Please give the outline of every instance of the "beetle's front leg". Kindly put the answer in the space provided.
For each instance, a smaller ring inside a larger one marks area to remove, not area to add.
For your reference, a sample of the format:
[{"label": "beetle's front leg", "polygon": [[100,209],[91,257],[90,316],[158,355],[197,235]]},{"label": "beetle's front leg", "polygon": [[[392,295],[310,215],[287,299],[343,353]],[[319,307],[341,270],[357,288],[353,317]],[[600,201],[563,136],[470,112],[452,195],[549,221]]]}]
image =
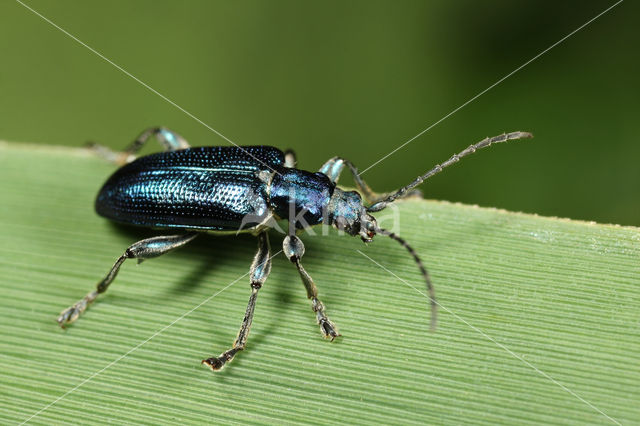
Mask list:
[{"label": "beetle's front leg", "polygon": [[136,259],[140,262],[144,260],[159,256],[179,247],[193,240],[198,235],[195,231],[182,235],[173,235],[154,237],[142,240],[135,243],[126,249],[124,253],[118,258],[109,272],[97,285],[97,289],[89,293],[82,299],[70,307],[60,313],[57,321],[61,327],[73,322],[78,318],[97,297],[101,293],[105,292],[118,273],[121,266],[126,259]]},{"label": "beetle's front leg", "polygon": [[301,239],[295,235],[288,235],[283,242],[283,250],[285,254],[296,266],[306,289],[308,298],[312,300],[312,309],[316,314],[318,324],[324,337],[333,340],[340,335],[336,327],[324,312],[324,305],[318,298],[318,290],[313,280],[304,268],[300,261],[305,251],[304,245]]},{"label": "beetle's front leg", "polygon": [[[338,157],[333,157],[322,166],[319,171],[327,176],[333,183],[337,183],[341,174],[345,167],[348,167],[352,175],[357,188],[362,194],[367,203],[372,204],[385,198],[387,194],[375,193],[370,187],[362,178],[356,167],[348,160]],[[414,191],[407,194],[406,196],[421,195],[421,191]]]},{"label": "beetle's front leg", "polygon": [[220,370],[229,362],[234,358],[237,353],[245,348],[251,325],[258,293],[260,289],[266,280],[271,270],[271,264],[270,245],[267,231],[258,234],[258,250],[254,258],[250,271],[250,277],[251,293],[244,317],[238,334],[231,349],[224,352],[219,356],[206,359],[202,361],[202,364],[206,364],[214,371]]},{"label": "beetle's front leg", "polygon": [[92,142],[88,143],[89,147],[99,156],[119,165],[123,165],[132,161],[136,158],[135,155],[146,143],[153,136],[163,147],[167,151],[172,151],[181,149],[185,149],[190,147],[187,141],[177,133],[164,127],[153,127],[145,130],[126,148],[120,152],[116,152],[105,146]]},{"label": "beetle's front leg", "polygon": [[295,153],[292,149],[289,149],[285,151],[284,156],[285,159],[284,166],[288,168],[295,168],[295,167],[297,163],[297,157]]}]

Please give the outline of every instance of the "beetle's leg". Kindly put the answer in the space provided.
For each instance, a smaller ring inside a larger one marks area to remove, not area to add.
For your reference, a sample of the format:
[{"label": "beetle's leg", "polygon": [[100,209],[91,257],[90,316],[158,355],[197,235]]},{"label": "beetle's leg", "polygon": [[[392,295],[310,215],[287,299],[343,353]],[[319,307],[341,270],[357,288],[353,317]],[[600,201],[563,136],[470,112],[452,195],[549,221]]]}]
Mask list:
[{"label": "beetle's leg", "polygon": [[318,290],[313,280],[304,268],[300,262],[301,258],[304,254],[305,250],[302,240],[295,235],[288,235],[283,242],[283,250],[285,254],[296,266],[306,289],[308,298],[312,301],[312,309],[316,314],[318,324],[324,337],[333,340],[340,335],[336,327],[326,315],[324,311],[324,305],[318,298]]},{"label": "beetle's leg", "polygon": [[284,166],[288,168],[295,168],[297,162],[297,158],[295,153],[293,150],[289,149],[285,151],[284,155],[285,161]]},{"label": "beetle's leg", "polygon": [[[372,204],[385,198],[387,194],[374,192],[362,178],[357,169],[350,161],[339,157],[333,157],[322,166],[319,171],[327,176],[336,185],[345,166],[348,167],[352,175],[357,188],[362,194],[366,202]],[[407,193],[404,197],[417,196],[421,197],[422,195],[421,191],[418,190]]]},{"label": "beetle's leg", "polygon": [[126,249],[122,256],[119,257],[109,272],[97,285],[96,290],[90,292],[82,299],[70,307],[60,313],[57,321],[62,328],[67,324],[74,322],[87,308],[96,298],[99,294],[105,292],[111,283],[115,278],[123,262],[127,259],[138,259],[139,263],[144,260],[156,257],[182,246],[191,241],[198,235],[195,231],[181,235],[174,235],[153,237],[139,241],[135,243]]},{"label": "beetle's leg", "polygon": [[202,363],[207,365],[214,371],[222,369],[226,363],[231,361],[237,353],[245,348],[251,325],[258,293],[260,289],[265,282],[271,270],[271,260],[269,239],[267,232],[263,232],[258,235],[258,250],[254,258],[250,271],[250,277],[251,293],[242,324],[236,339],[233,344],[232,348],[224,352],[219,357],[213,357],[203,360]]},{"label": "beetle's leg", "polygon": [[382,199],[381,195],[374,192],[361,177],[356,167],[349,161],[340,157],[333,157],[322,166],[319,171],[327,176],[333,183],[337,184],[341,174],[345,166],[349,167],[355,183],[357,187],[364,197],[367,202],[371,203],[375,200]]},{"label": "beetle's leg", "polygon": [[140,134],[123,152],[133,155],[135,154],[143,147],[150,137],[155,137],[157,141],[161,144],[166,151],[171,151],[189,148],[190,146],[186,140],[176,132],[164,127],[153,127],[147,129]]},{"label": "beetle's leg", "polygon": [[345,160],[340,157],[333,157],[323,164],[323,166],[318,171],[324,174],[329,178],[332,183],[337,184],[341,174],[345,166]]},{"label": "beetle's leg", "polygon": [[163,127],[153,127],[145,130],[126,148],[120,152],[116,152],[105,146],[91,142],[87,144],[100,156],[108,160],[117,164],[122,165],[135,160],[135,155],[146,143],[152,136],[163,146],[166,151],[170,151],[189,148],[188,142],[181,136],[175,132]]}]

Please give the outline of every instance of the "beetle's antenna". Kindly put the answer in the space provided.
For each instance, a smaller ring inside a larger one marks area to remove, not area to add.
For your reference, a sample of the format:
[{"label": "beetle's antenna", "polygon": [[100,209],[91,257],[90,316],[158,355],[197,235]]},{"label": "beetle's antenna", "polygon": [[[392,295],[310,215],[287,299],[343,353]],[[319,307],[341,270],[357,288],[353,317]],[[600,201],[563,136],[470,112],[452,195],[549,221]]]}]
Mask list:
[{"label": "beetle's antenna", "polygon": [[417,264],[425,280],[426,285],[430,301],[431,311],[431,318],[430,327],[431,331],[435,331],[437,320],[437,304],[435,295],[435,291],[428,272],[424,266],[421,260],[413,248],[403,239],[398,236],[394,233],[384,229],[378,228],[375,231],[380,234],[385,235],[396,241],[406,248],[412,256]]},{"label": "beetle's antenna", "polygon": [[500,135],[485,139],[475,144],[471,145],[467,148],[459,153],[455,154],[443,163],[435,166],[425,174],[417,178],[408,185],[398,190],[384,199],[375,203],[366,210],[369,212],[376,212],[384,209],[387,205],[422,183],[427,179],[440,172],[445,168],[457,162],[462,158],[477,151],[478,150],[489,146],[495,143],[508,142],[506,141],[533,137],[532,133],[518,131],[517,132],[505,133]]}]

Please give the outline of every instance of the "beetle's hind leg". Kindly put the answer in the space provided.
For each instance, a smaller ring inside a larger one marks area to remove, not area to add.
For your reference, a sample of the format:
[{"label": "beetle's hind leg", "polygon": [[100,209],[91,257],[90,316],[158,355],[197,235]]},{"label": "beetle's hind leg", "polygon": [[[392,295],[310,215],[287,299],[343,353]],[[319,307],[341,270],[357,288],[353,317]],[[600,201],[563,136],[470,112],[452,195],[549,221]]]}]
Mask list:
[{"label": "beetle's hind leg", "polygon": [[232,348],[224,352],[219,357],[213,357],[203,360],[202,363],[208,366],[214,371],[220,370],[229,362],[234,358],[237,353],[245,348],[253,318],[254,311],[258,293],[260,289],[265,282],[271,270],[271,260],[269,239],[267,232],[263,232],[258,235],[258,250],[254,258],[250,271],[250,277],[251,293],[244,317],[237,337],[233,344]]},{"label": "beetle's hind leg", "polygon": [[163,147],[167,151],[172,151],[181,149],[185,149],[190,147],[187,141],[177,133],[164,127],[153,127],[145,130],[127,147],[121,152],[114,151],[107,147],[93,142],[88,142],[87,145],[99,156],[109,161],[119,165],[123,165],[132,161],[136,158],[136,154],[146,143],[153,136]]},{"label": "beetle's hind leg", "polygon": [[154,237],[142,240],[135,243],[126,249],[124,253],[118,258],[109,272],[97,285],[96,290],[90,292],[82,299],[70,307],[60,313],[57,321],[61,327],[73,322],[78,318],[97,297],[100,293],[104,293],[115,278],[122,264],[127,259],[136,259],[140,262],[146,259],[154,258],[186,244],[196,238],[197,234],[196,231],[181,235],[173,235]]},{"label": "beetle's hind leg", "polygon": [[285,254],[296,266],[307,292],[308,297],[312,303],[312,309],[316,314],[318,324],[324,337],[333,340],[340,335],[336,327],[325,313],[323,303],[319,300],[317,287],[311,277],[304,268],[300,262],[301,258],[304,254],[305,249],[302,240],[295,235],[288,235],[283,242],[283,250]]}]

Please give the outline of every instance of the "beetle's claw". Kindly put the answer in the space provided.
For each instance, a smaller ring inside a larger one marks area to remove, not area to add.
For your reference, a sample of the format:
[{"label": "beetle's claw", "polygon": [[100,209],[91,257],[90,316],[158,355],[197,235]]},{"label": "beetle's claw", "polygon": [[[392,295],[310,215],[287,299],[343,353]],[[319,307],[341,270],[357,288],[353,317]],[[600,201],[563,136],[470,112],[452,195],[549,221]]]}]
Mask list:
[{"label": "beetle's claw", "polygon": [[319,325],[324,338],[330,339],[332,342],[337,337],[342,336],[337,330],[335,326],[328,318],[320,319]]},{"label": "beetle's claw", "polygon": [[221,359],[214,357],[213,357],[203,360],[202,359],[202,364],[207,365],[213,372],[221,370],[224,367],[225,363]]}]

